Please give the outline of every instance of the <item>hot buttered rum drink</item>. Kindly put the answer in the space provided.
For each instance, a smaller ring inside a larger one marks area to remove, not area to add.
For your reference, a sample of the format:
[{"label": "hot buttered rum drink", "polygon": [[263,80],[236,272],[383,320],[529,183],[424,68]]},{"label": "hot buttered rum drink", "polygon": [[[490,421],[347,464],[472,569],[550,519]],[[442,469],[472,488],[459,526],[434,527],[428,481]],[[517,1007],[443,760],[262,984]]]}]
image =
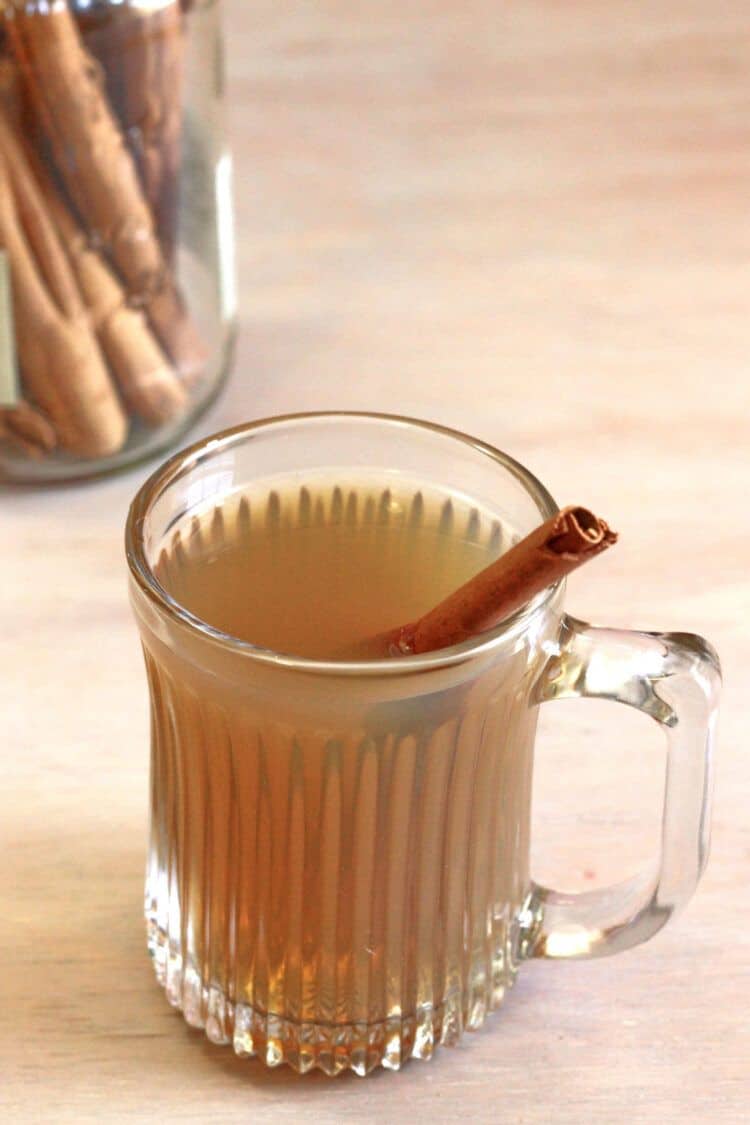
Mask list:
[{"label": "hot buttered rum drink", "polygon": [[500,521],[440,493],[318,484],[245,496],[192,520],[188,529],[176,536],[171,550],[163,553],[157,572],[167,591],[193,614],[216,629],[274,652],[325,660],[356,652],[363,639],[418,617],[495,558],[505,537]]},{"label": "hot buttered rum drink", "polygon": [[378,1063],[395,1068],[408,1056],[428,1057],[438,1042],[454,1042],[463,1027],[478,1027],[514,977],[523,904],[528,888],[528,830],[532,740],[536,713],[528,699],[542,659],[541,647],[524,639],[500,659],[415,663],[409,674],[394,673],[394,661],[366,666],[343,662],[363,639],[420,616],[512,544],[514,534],[492,511],[416,482],[320,478],[271,481],[189,514],[169,533],[155,570],[167,595],[191,614],[196,624],[173,624],[180,641],[154,628],[145,646],[153,699],[152,826],[146,905],[152,955],[171,1001],[216,1042],[232,1041],[238,1053],[335,1073],[348,1065],[362,1074]]}]

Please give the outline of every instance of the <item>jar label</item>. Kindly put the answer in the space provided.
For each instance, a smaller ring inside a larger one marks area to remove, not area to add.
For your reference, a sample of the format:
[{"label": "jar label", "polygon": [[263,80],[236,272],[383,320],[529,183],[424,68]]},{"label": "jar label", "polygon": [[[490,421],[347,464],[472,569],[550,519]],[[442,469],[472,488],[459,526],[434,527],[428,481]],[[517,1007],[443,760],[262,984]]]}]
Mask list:
[{"label": "jar label", "polygon": [[10,270],[8,256],[6,250],[0,250],[0,406],[14,406],[19,402],[20,394],[15,339]]}]

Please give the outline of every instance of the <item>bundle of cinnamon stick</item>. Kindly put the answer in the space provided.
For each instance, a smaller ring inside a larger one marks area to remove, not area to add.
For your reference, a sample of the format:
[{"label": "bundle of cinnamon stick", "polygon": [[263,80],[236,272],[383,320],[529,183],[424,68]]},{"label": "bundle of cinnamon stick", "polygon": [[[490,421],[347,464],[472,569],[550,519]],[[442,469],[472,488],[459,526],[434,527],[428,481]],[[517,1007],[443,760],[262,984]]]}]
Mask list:
[{"label": "bundle of cinnamon stick", "polygon": [[154,428],[176,420],[188,407],[190,385],[201,372],[206,355],[176,282],[174,264],[180,147],[183,56],[187,14],[180,0],[149,0],[148,5],[72,0],[0,0],[0,249],[7,257],[11,282],[13,321],[21,394],[15,403],[0,407],[0,439],[30,457],[45,457],[56,449],[78,458],[102,458],[116,453],[126,443],[132,419]]}]

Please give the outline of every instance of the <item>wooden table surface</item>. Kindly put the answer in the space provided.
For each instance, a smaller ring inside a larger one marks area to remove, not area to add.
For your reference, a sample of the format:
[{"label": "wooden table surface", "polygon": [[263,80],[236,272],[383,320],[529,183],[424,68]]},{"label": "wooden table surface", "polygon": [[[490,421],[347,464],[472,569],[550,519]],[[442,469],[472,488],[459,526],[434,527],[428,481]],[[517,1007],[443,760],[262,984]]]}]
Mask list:
[{"label": "wooden table surface", "polygon": [[[701,631],[718,647],[726,671],[711,863],[693,903],[649,945],[606,961],[528,964],[504,1009],[459,1048],[371,1079],[306,1077],[240,1060],[185,1027],[151,977],[141,920],[148,749],[146,685],[127,599],[121,538],[127,504],[149,468],[85,487],[0,493],[0,697],[4,728],[0,794],[0,1118],[7,1122],[404,1121],[735,1123],[747,1120],[750,1066],[750,764],[747,733],[750,356],[750,58],[746,3],[688,0],[491,3],[487,0],[300,4],[231,0],[227,7],[229,92],[236,158],[242,336],[233,381],[198,432],[277,412],[327,407],[396,410],[459,426],[508,450],[544,479],[559,500],[589,502],[621,530],[619,548],[569,584],[569,609],[615,626]],[[660,733],[644,718],[602,703],[574,702],[545,707],[536,756],[534,869],[537,878],[575,889],[629,874],[655,849],[664,757]]]}]

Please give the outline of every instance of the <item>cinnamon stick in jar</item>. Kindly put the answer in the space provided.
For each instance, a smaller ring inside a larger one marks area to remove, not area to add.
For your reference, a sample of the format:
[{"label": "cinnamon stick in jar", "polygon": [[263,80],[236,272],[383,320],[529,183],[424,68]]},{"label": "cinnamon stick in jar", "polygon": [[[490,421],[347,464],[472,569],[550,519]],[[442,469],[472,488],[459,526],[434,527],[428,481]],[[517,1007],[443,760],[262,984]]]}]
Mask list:
[{"label": "cinnamon stick in jar", "polygon": [[52,452],[57,444],[57,436],[54,428],[48,418],[40,411],[24,400],[20,400],[16,405],[0,407],[0,441],[8,443],[31,459],[38,460]]},{"label": "cinnamon stick in jar", "polygon": [[73,13],[87,49],[99,64],[107,97],[135,161],[147,203],[153,216],[159,242],[168,265],[172,266],[176,247],[179,169],[181,155],[183,78],[185,46],[185,21],[179,0],[150,0],[146,3],[135,1],[116,5],[108,0],[70,0]]},{"label": "cinnamon stick in jar", "polygon": [[65,2],[33,9],[23,0],[14,0],[6,11],[6,26],[11,49],[20,65],[30,99],[43,130],[52,147],[58,171],[77,210],[91,234],[99,240],[123,278],[131,301],[137,301],[143,308],[159,338],[183,378],[195,378],[202,368],[206,351],[180,297],[157,238],[154,221],[138,177],[136,166],[104,93],[96,62],[85,48],[71,11]]},{"label": "cinnamon stick in jar", "polygon": [[71,212],[56,190],[48,170],[25,145],[7,108],[0,98],[0,146],[14,163],[28,162],[50,219],[65,250],[88,311],[92,327],[128,408],[149,425],[165,424],[182,414],[187,406],[187,393],[171,364],[159,346],[141,311],[128,305],[122,286],[101,253],[90,245]]},{"label": "cinnamon stick in jar", "polygon": [[381,647],[392,655],[425,653],[460,643],[497,625],[540,593],[615,543],[618,537],[603,520],[582,506],[572,506],[561,510],[417,621],[396,629],[382,638]]},{"label": "cinnamon stick in jar", "polygon": [[132,123],[129,134],[164,256],[169,264],[173,264],[177,238],[180,163],[182,152],[182,103],[185,42],[184,19],[178,0],[163,0],[160,7],[152,6],[145,11],[132,10],[132,44],[126,57],[125,78],[128,117]]},{"label": "cinnamon stick in jar", "polygon": [[[0,245],[7,253],[10,267],[17,349],[25,392],[53,428],[60,448],[83,458],[105,457],[118,451],[125,442],[129,425],[102,357],[68,261],[25,159],[12,159],[0,145]],[[35,451],[40,454],[53,444],[48,435],[35,443]],[[10,420],[10,433],[18,436],[18,416]]]}]

